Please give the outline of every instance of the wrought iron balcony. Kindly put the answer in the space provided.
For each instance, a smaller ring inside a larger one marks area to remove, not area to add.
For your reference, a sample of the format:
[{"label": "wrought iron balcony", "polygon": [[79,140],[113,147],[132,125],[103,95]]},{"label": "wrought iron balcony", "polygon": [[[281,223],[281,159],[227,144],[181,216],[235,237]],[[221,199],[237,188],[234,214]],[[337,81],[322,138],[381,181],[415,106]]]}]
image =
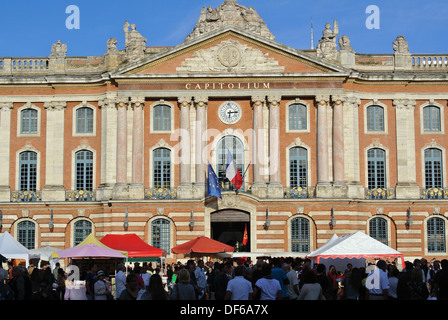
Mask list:
[{"label": "wrought iron balcony", "polygon": [[95,196],[95,191],[81,190],[73,190],[69,191],[66,191],[66,200],[68,201],[87,202],[95,201],[96,197]]},{"label": "wrought iron balcony", "polygon": [[393,188],[377,188],[373,189],[366,189],[366,199],[377,200],[394,199],[395,197],[395,189]]},{"label": "wrought iron balcony", "polygon": [[161,200],[176,199],[177,197],[176,192],[177,191],[173,189],[161,188],[153,188],[149,189],[145,189],[145,199],[148,200]]},{"label": "wrought iron balcony", "polygon": [[295,199],[306,198],[313,198],[315,195],[315,189],[311,187],[294,187],[292,188],[286,188],[285,190],[284,197],[287,198]]},{"label": "wrought iron balcony", "polygon": [[12,191],[11,197],[11,201],[14,202],[34,202],[41,201],[41,192],[39,191]]},{"label": "wrought iron balcony", "polygon": [[434,187],[436,188],[432,188],[422,189],[421,192],[421,198],[424,199],[447,199],[448,197],[448,188]]}]

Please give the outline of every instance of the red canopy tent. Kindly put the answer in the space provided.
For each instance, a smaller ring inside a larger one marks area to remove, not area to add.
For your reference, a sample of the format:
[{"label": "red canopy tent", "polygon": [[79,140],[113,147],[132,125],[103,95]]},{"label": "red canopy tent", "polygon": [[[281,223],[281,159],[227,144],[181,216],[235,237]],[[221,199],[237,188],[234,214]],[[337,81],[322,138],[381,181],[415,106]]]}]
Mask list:
[{"label": "red canopy tent", "polygon": [[99,241],[110,248],[117,250],[127,251],[128,255],[128,261],[137,261],[154,260],[152,259],[143,259],[146,258],[160,258],[166,255],[166,251],[158,248],[153,247],[146,243],[139,237],[135,234],[108,234]]},{"label": "red canopy tent", "polygon": [[209,238],[204,236],[201,236],[182,244],[175,247],[171,249],[172,253],[178,254],[182,254],[199,257],[202,256],[212,256],[221,254],[226,253],[230,253],[234,251],[234,247],[230,246],[218,241]]}]

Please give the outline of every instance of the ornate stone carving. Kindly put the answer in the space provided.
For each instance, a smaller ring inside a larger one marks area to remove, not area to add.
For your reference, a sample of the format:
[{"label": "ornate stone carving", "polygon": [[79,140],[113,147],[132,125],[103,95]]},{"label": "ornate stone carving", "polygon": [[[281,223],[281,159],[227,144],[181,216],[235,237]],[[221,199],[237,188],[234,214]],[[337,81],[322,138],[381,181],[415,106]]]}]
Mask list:
[{"label": "ornate stone carving", "polygon": [[116,46],[117,44],[117,39],[115,38],[109,38],[107,42],[107,54],[117,54],[118,52],[118,50]]},{"label": "ornate stone carving", "polygon": [[409,54],[409,48],[408,43],[403,35],[399,35],[393,43],[393,47],[395,55],[396,54]]},{"label": "ornate stone carving", "polygon": [[351,48],[350,40],[347,35],[343,35],[338,41],[339,42],[340,50],[342,51],[351,52],[353,53],[354,51],[352,47]]},{"label": "ornate stone carving", "polygon": [[258,48],[252,48],[235,40],[226,40],[211,48],[199,50],[194,53],[193,58],[189,58],[184,61],[181,66],[177,68],[177,72],[284,72],[284,67],[279,66],[279,63],[272,58],[270,58]]},{"label": "ornate stone carving", "polygon": [[[136,24],[130,24],[126,21],[123,28],[125,35],[125,44],[126,54],[127,58],[131,60],[140,59],[144,57],[146,50],[146,45],[147,39],[142,36],[136,29]],[[128,30],[130,26],[131,30]]]},{"label": "ornate stone carving", "polygon": [[325,28],[323,32],[323,37],[320,39],[316,49],[317,55],[319,58],[323,58],[329,60],[337,60],[337,51],[336,38],[339,33],[337,21],[335,19],[333,29],[332,31],[330,23],[326,23]]},{"label": "ornate stone carving", "polygon": [[218,29],[225,26],[230,25],[235,26],[269,39],[273,40],[275,39],[274,35],[270,32],[265,23],[255,10],[252,7],[248,8],[239,4],[237,4],[235,0],[225,0],[224,3],[215,9],[211,7],[204,7],[201,11],[201,13],[197,23],[191,34],[187,36],[186,40],[191,40]]},{"label": "ornate stone carving", "polygon": [[393,100],[393,105],[395,108],[396,109],[406,109],[410,110],[414,108],[416,105],[416,101],[411,99],[403,98],[405,99],[397,99]]},{"label": "ornate stone carving", "polygon": [[49,102],[45,102],[44,104],[44,108],[48,111],[60,111],[65,109],[66,107],[66,102],[60,101],[53,101]]},{"label": "ornate stone carving", "polygon": [[52,47],[50,58],[65,58],[67,53],[67,45],[62,43],[61,40],[58,40],[57,43],[53,44]]}]

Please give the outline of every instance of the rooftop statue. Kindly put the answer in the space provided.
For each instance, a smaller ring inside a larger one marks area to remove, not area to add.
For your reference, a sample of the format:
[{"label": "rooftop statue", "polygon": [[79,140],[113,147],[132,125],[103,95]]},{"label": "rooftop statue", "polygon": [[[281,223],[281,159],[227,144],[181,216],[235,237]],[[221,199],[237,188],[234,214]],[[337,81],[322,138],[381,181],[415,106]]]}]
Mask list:
[{"label": "rooftop statue", "polygon": [[67,46],[66,44],[62,44],[61,40],[58,40],[57,43],[53,44],[52,47],[50,58],[62,58],[66,57],[67,51]]},{"label": "rooftop statue", "polygon": [[320,58],[324,58],[330,60],[337,60],[337,48],[336,39],[339,33],[337,20],[334,20],[333,27],[332,31],[330,23],[326,23],[325,28],[323,32],[323,37],[320,39],[316,49],[317,55]]},{"label": "rooftop statue", "polygon": [[237,3],[236,0],[225,0],[224,3],[215,9],[210,6],[202,9],[197,23],[191,34],[187,36],[186,40],[191,40],[225,26],[232,25],[243,29],[269,39],[274,40],[274,36],[267,27],[265,23],[255,10],[252,7],[248,8]]},{"label": "rooftop statue", "polygon": [[[125,42],[126,56],[131,60],[143,58],[146,50],[146,45],[147,39],[142,36],[136,29],[136,24],[130,24],[126,21],[123,28],[125,35]],[[130,26],[131,30],[128,30]]]}]

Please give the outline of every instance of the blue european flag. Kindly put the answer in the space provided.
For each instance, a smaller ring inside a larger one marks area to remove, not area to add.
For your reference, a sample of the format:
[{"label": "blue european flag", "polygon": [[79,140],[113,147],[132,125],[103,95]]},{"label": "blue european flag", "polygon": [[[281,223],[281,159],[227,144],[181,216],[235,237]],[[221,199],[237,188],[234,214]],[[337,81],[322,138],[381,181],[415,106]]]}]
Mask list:
[{"label": "blue european flag", "polygon": [[220,184],[219,183],[218,178],[209,162],[208,164],[208,195],[214,196],[222,199],[221,192]]}]

